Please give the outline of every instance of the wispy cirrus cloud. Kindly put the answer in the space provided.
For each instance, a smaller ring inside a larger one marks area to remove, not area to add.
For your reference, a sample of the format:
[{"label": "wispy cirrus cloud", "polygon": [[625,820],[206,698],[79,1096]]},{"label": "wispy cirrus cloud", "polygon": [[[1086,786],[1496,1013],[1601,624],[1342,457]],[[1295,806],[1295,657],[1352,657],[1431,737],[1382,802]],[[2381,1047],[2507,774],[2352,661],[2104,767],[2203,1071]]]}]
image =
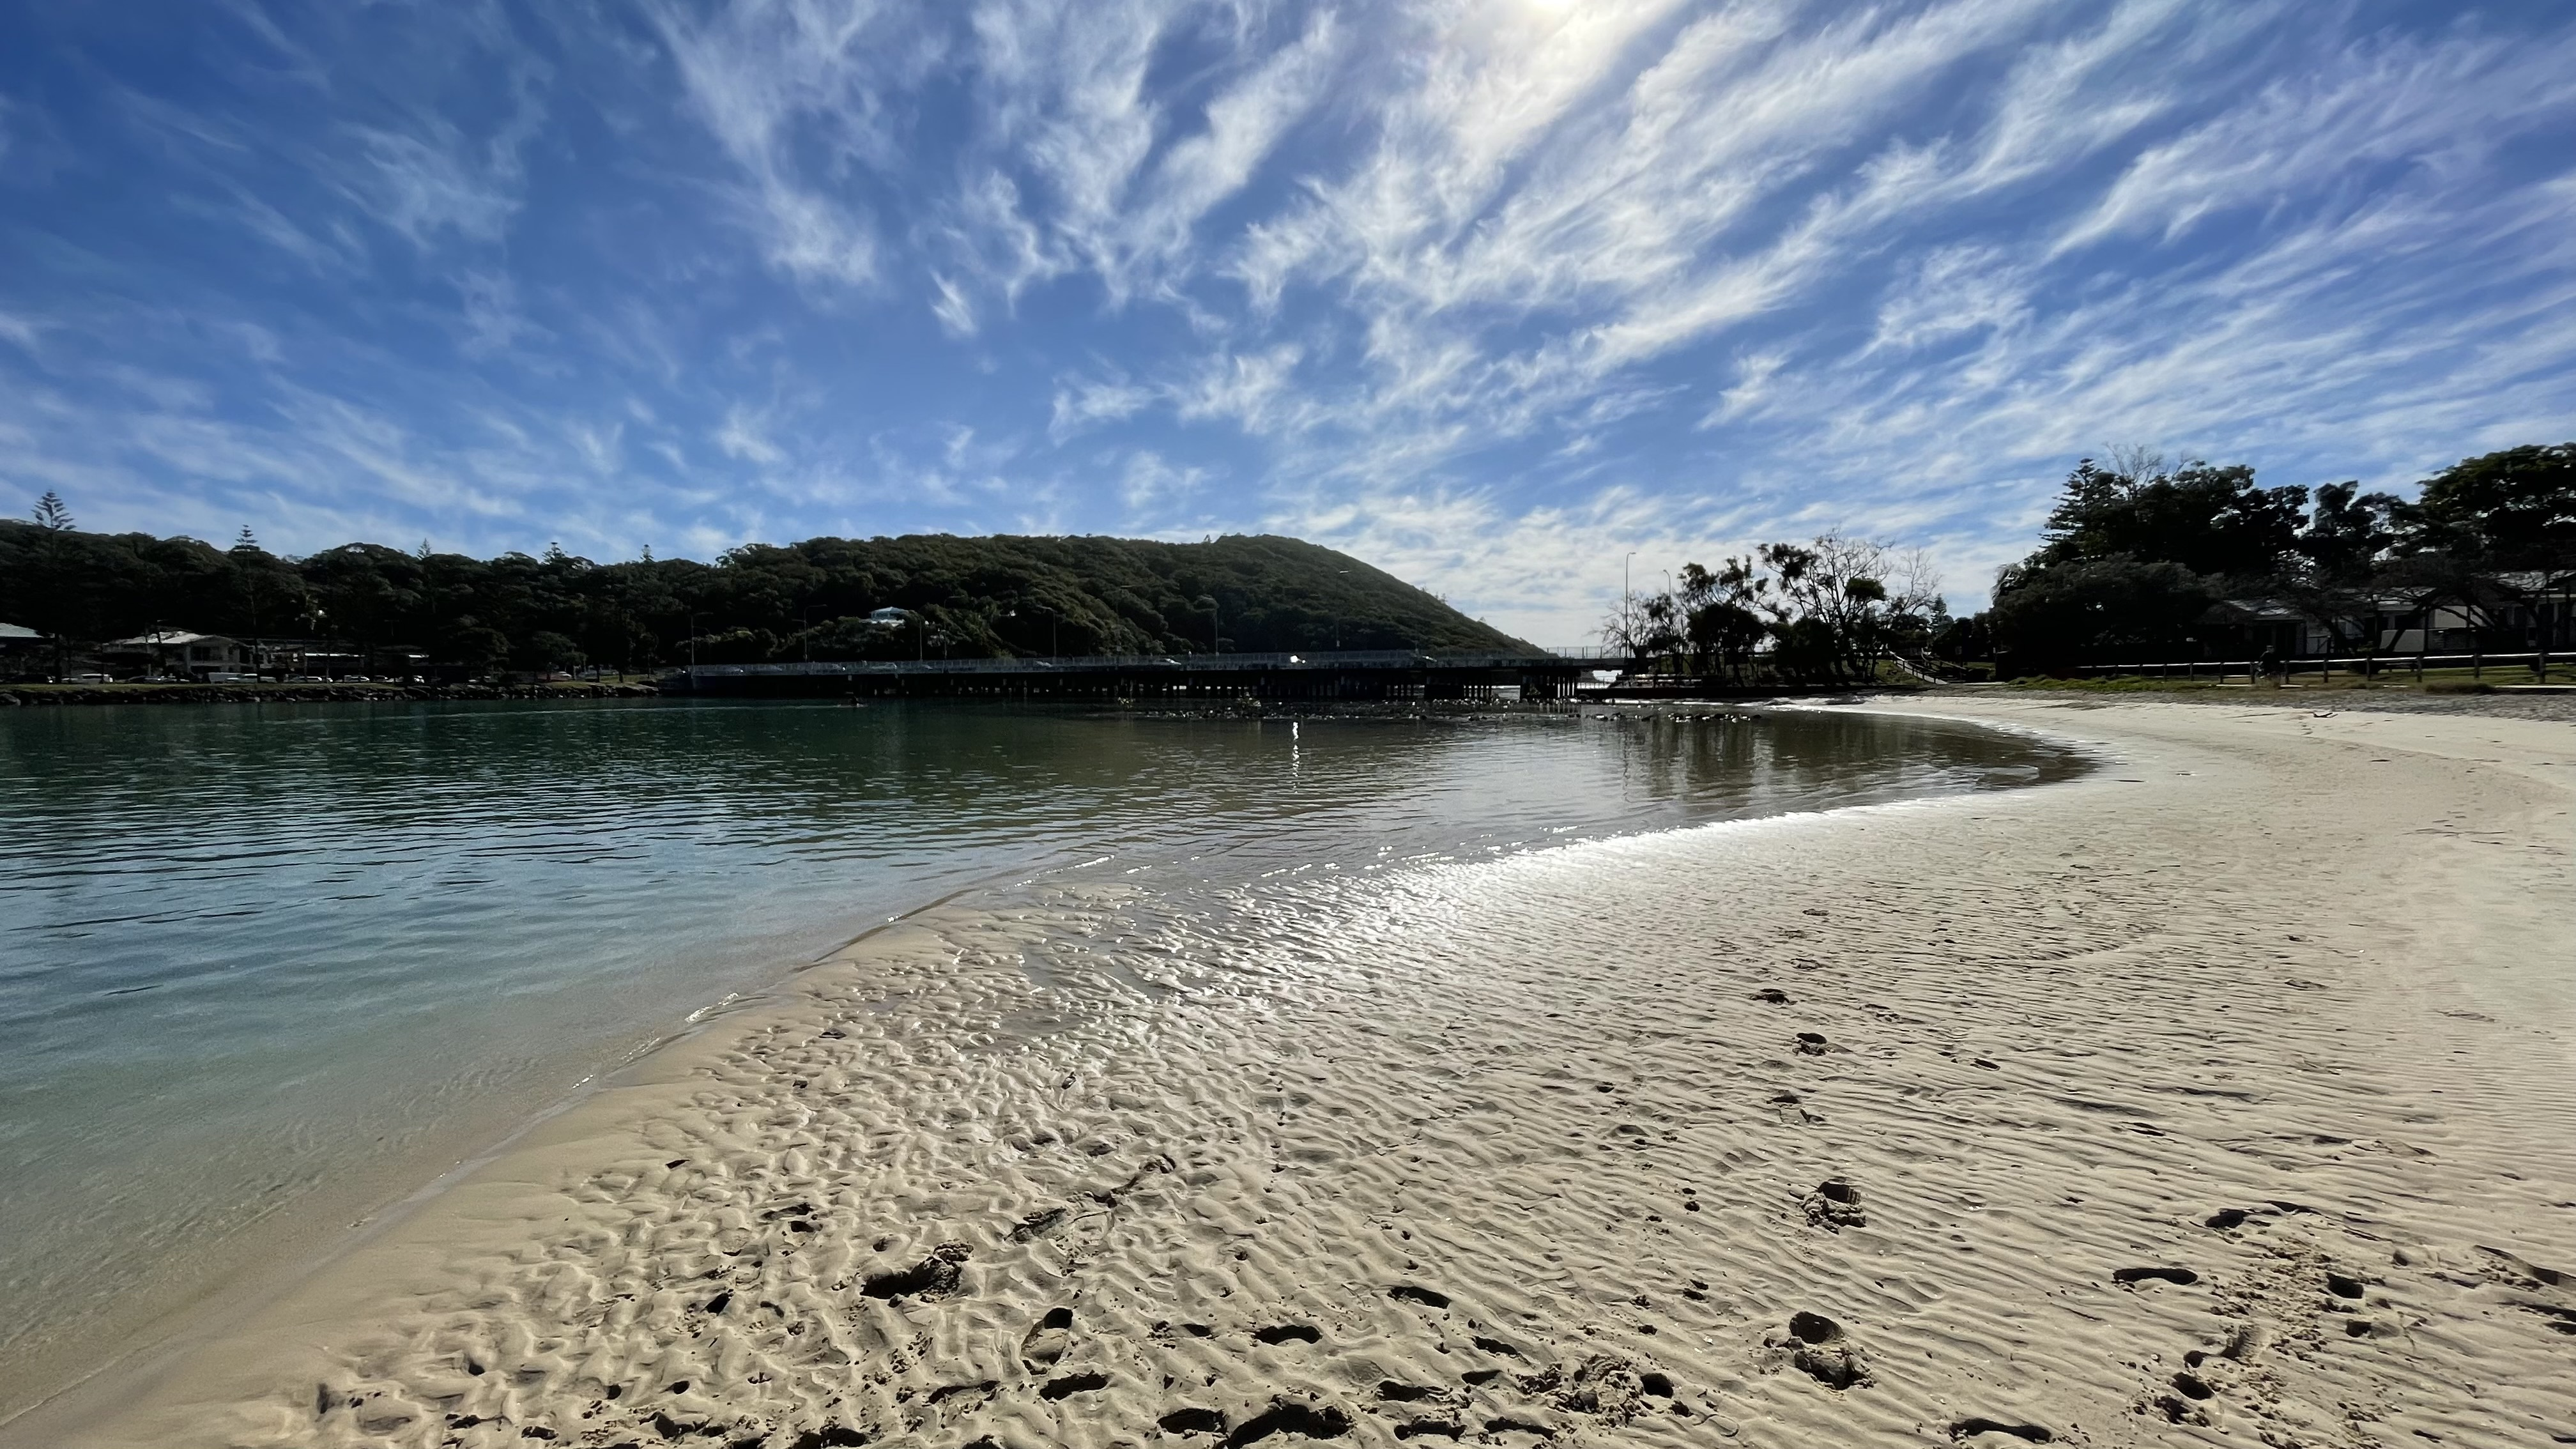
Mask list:
[{"label": "wispy cirrus cloud", "polygon": [[338,530],[427,531],[474,546],[715,547],[756,535],[1035,526],[1177,534],[1276,526],[1344,544],[1535,636],[1584,633],[1632,549],[1642,571],[1833,526],[1932,544],[1969,605],[2078,453],[2137,438],[2261,464],[2268,480],[2403,482],[2467,450],[2564,432],[2576,392],[2576,15],[2407,4],[2322,9],[2274,0],[1903,0],[1859,9],[1811,0],[1406,0],[1398,2],[673,0],[583,14],[243,0],[187,21],[192,71],[158,75],[80,26],[1,22],[0,185],[12,199],[0,260],[0,482],[74,484],[87,519],[184,520],[257,511],[263,537],[321,543]]}]

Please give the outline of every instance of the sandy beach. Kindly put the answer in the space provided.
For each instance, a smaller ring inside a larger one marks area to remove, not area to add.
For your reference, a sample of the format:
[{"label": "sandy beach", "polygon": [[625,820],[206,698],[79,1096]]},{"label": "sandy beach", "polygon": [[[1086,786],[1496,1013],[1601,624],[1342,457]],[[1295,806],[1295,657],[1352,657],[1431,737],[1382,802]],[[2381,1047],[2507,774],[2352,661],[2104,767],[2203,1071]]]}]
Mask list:
[{"label": "sandy beach", "polygon": [[2072,785],[1708,827],[1361,878],[1308,871],[1181,903],[1078,872],[1009,900],[939,908],[872,935],[578,1105],[287,1293],[149,1372],[117,1372],[0,1430],[7,1445],[940,1445],[1386,1443],[2492,1445],[2576,1442],[2576,870],[2576,725],[2505,718],[1942,699],[1871,707],[1976,717],[2085,743],[2105,767]]}]

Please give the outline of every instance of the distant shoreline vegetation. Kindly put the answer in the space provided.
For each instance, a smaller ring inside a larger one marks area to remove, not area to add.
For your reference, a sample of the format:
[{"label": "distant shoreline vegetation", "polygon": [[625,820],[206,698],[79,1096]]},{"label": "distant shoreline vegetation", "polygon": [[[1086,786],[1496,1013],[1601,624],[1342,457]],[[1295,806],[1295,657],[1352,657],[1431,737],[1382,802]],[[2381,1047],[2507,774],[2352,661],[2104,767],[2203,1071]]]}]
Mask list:
[{"label": "distant shoreline vegetation", "polygon": [[32,632],[5,670],[49,677],[137,673],[469,678],[600,669],[629,673],[699,663],[1392,648],[1524,649],[1528,646],[1386,573],[1328,548],[1281,536],[1228,536],[1190,545],[1118,538],[924,535],[741,546],[712,564],[679,559],[600,564],[556,549],[487,559],[357,542],[294,559],[264,551],[247,531],[228,549],[189,538],[82,532],[50,493],[31,522],[0,521],[0,621]]},{"label": "distant shoreline vegetation", "polygon": [[2576,443],[2517,447],[2466,459],[2423,483],[2413,501],[2348,483],[2260,488],[2251,466],[2169,461],[2144,449],[2117,450],[2107,461],[2081,460],[2070,474],[2032,555],[1999,571],[1989,610],[1963,620],[1949,617],[1924,554],[1830,534],[1805,545],[1772,543],[1711,570],[1688,563],[1664,591],[1636,595],[1601,627],[1605,647],[1650,661],[1651,672],[1738,682],[1876,681],[1891,656],[1925,673],[2003,678],[2199,661],[2286,667],[2293,660],[2394,661],[2433,654],[2534,652],[2542,669],[2551,654],[2576,648]]},{"label": "distant shoreline vegetation", "polygon": [[2042,530],[2042,547],[1998,576],[1989,611],[1958,624],[1934,647],[1952,659],[1991,658],[2005,675],[2200,659],[2398,658],[2427,654],[2564,650],[2576,636],[2576,443],[2522,446],[2465,459],[2422,483],[2414,500],[2345,483],[2258,488],[2253,467],[2178,462],[2135,449],[2077,465]]}]

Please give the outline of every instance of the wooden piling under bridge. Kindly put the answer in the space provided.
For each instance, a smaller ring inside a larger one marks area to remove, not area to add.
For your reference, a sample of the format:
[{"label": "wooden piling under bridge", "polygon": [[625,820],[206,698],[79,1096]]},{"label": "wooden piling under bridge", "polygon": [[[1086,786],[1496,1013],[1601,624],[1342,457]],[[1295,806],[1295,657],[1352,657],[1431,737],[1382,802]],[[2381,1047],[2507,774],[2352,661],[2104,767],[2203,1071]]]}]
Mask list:
[{"label": "wooden piling under bridge", "polygon": [[723,697],[796,697],[1052,699],[1360,700],[1367,701],[1498,699],[1571,699],[1575,679],[1597,665],[1556,655],[1483,651],[1348,651],[708,664],[682,667],[665,691]]}]

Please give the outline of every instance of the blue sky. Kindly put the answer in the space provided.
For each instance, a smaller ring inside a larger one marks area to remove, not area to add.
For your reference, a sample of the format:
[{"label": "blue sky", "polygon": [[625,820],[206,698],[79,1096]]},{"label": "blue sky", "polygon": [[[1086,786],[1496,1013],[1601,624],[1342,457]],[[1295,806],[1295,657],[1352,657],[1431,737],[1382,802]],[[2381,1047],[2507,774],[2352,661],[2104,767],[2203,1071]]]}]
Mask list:
[{"label": "blue sky", "polygon": [[913,531],[1288,532],[1347,548],[1527,637],[1573,642],[1615,601],[1629,550],[1640,580],[1762,540],[1836,528],[1932,550],[1956,606],[1974,607],[2078,455],[2128,443],[2258,465],[2264,482],[2402,484],[2468,452],[2576,436],[2576,5],[2017,0],[1850,4],[1475,0],[1430,4],[545,0],[123,2],[11,6],[0,18],[0,504],[59,489],[84,526],[231,538],[244,523],[284,552],[344,542],[709,557],[741,541]]}]

